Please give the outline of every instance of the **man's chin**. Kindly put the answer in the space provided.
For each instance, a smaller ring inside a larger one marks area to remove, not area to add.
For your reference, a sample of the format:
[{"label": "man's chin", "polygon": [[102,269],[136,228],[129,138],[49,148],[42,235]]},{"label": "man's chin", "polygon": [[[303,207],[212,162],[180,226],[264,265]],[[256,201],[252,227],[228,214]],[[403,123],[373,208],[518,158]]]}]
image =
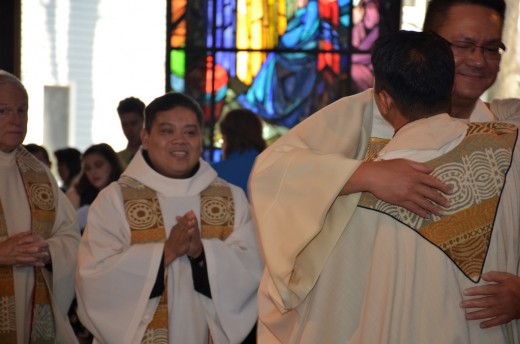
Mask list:
[{"label": "man's chin", "polygon": [[458,102],[457,101],[466,103],[467,102],[476,102],[484,92],[486,89],[485,87],[484,89],[480,87],[477,88],[473,87],[470,87],[466,88],[461,89],[463,90],[458,89],[453,98],[453,102]]}]

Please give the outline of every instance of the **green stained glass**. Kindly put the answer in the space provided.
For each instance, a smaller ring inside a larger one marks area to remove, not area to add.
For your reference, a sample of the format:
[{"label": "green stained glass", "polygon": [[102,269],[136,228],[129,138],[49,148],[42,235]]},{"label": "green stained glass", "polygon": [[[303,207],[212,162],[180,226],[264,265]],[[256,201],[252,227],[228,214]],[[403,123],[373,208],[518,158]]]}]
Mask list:
[{"label": "green stained glass", "polygon": [[170,72],[175,75],[179,77],[184,77],[185,73],[185,68],[186,64],[185,62],[186,56],[186,52],[183,50],[171,50],[170,53]]}]

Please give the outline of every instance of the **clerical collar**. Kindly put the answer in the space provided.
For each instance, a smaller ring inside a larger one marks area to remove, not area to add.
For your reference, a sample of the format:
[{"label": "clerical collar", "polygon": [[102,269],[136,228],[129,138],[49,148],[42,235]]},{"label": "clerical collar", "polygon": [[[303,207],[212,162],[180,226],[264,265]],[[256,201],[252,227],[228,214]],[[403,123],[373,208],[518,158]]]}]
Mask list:
[{"label": "clerical collar", "polygon": [[[158,173],[162,175],[164,175],[158,171],[153,165],[149,157],[147,150],[143,149],[142,148],[142,152],[144,159],[150,168],[151,168]],[[196,173],[200,167],[200,163],[198,160],[196,164],[193,168],[185,177],[177,178],[173,178],[176,179],[187,179],[193,177]]]}]

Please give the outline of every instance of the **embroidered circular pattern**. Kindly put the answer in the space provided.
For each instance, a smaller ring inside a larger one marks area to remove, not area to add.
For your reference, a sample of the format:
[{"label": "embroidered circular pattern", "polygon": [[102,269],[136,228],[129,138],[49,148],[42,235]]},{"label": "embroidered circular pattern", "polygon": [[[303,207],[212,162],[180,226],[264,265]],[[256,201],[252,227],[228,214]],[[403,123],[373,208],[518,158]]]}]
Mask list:
[{"label": "embroidered circular pattern", "polygon": [[54,207],[54,200],[51,187],[47,184],[31,184],[29,188],[29,192],[34,205],[40,209],[46,211],[51,211]]},{"label": "embroidered circular pattern", "polygon": [[215,198],[206,199],[202,201],[201,208],[202,216],[209,225],[222,225],[227,223],[228,215],[229,213],[227,209],[226,203],[222,200]]},{"label": "embroidered circular pattern", "polygon": [[140,229],[144,229],[153,228],[156,222],[157,216],[153,206],[152,202],[145,200],[133,200],[125,202],[125,210],[128,217],[130,228]]}]

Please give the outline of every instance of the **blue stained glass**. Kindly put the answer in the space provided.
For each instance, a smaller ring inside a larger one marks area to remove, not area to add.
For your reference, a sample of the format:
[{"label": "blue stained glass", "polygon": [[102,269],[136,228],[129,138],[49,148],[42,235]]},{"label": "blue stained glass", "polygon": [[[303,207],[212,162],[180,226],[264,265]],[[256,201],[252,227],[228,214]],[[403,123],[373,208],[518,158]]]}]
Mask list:
[{"label": "blue stained glass", "polygon": [[185,88],[185,84],[184,77],[179,77],[172,73],[171,75],[170,73],[170,84],[173,91],[179,92],[183,92]]},{"label": "blue stained glass", "polygon": [[350,26],[350,16],[348,15],[344,15],[346,16],[341,16],[340,19],[340,23],[344,26]]},{"label": "blue stained glass", "polygon": [[213,11],[214,1],[212,0],[208,0],[207,3],[207,8],[205,9],[206,17],[206,32],[207,46],[209,47],[213,47],[214,43],[213,38],[214,40],[213,31],[213,20],[214,22]]},{"label": "blue stained glass", "polygon": [[[224,48],[235,48],[236,15],[235,17],[236,4],[234,0],[217,0],[217,16],[216,39],[216,46]],[[216,65],[220,65],[225,68],[231,78],[236,75],[236,54],[233,52],[217,52],[215,56]]]},{"label": "blue stained glass", "polygon": [[217,52],[216,54],[216,58],[217,64],[221,65],[223,67],[227,70],[230,77],[234,77],[236,74],[235,65],[236,61],[235,57],[235,53],[225,52]]},{"label": "blue stained glass", "polygon": [[[316,85],[317,75],[317,52],[310,52],[301,51],[286,53],[269,53],[268,56],[247,92],[239,96],[238,100],[241,105],[254,111],[267,121],[288,127],[291,127],[313,112],[313,99],[311,95]],[[312,50],[318,48],[319,41],[332,37],[330,24],[319,19],[318,0],[310,0],[306,7],[300,8],[295,12],[294,16],[288,23],[286,32],[280,37],[279,48],[301,50]],[[323,32],[329,32],[325,37],[321,36]]]},{"label": "blue stained glass", "polygon": [[[203,92],[196,98],[204,102],[205,110],[212,113],[209,118],[214,121],[218,119],[223,106],[242,106],[252,109],[268,122],[287,127],[291,127],[320,108],[356,89],[370,85],[370,54],[352,54],[351,49],[356,48],[368,51],[373,37],[378,37],[378,28],[364,28],[368,35],[356,35],[357,41],[351,31],[357,23],[352,22],[359,16],[352,16],[352,0],[325,1],[321,0],[309,0],[305,2],[294,0],[278,0],[270,4],[277,9],[278,1],[284,1],[288,4],[287,25],[285,32],[264,39],[270,42],[277,41],[276,46],[271,50],[267,49],[265,54],[241,54],[241,62],[255,69],[262,63],[252,81],[249,75],[241,70],[237,76],[237,54],[241,51],[252,53],[249,49],[236,49],[237,29],[237,0],[184,0],[186,5],[187,16],[176,15],[176,18],[184,18],[190,36],[186,38],[189,43],[186,52],[186,72],[183,79],[181,75],[170,75],[170,87],[177,90],[193,84],[200,87],[189,86],[188,92]],[[260,19],[264,28],[263,34],[268,34],[265,26],[270,19],[265,12]],[[358,0],[362,6],[371,6],[380,1]],[[387,9],[396,0],[381,0]],[[253,4],[249,1],[245,1],[246,11],[251,11]],[[208,61],[215,61],[215,74],[210,69]],[[265,57],[263,61],[256,61],[261,56]],[[297,2],[302,7],[294,8]],[[220,102],[214,109],[215,101]],[[204,91],[197,89],[206,87]],[[178,0],[168,0],[174,3]],[[217,87],[212,92],[211,87]]]}]

